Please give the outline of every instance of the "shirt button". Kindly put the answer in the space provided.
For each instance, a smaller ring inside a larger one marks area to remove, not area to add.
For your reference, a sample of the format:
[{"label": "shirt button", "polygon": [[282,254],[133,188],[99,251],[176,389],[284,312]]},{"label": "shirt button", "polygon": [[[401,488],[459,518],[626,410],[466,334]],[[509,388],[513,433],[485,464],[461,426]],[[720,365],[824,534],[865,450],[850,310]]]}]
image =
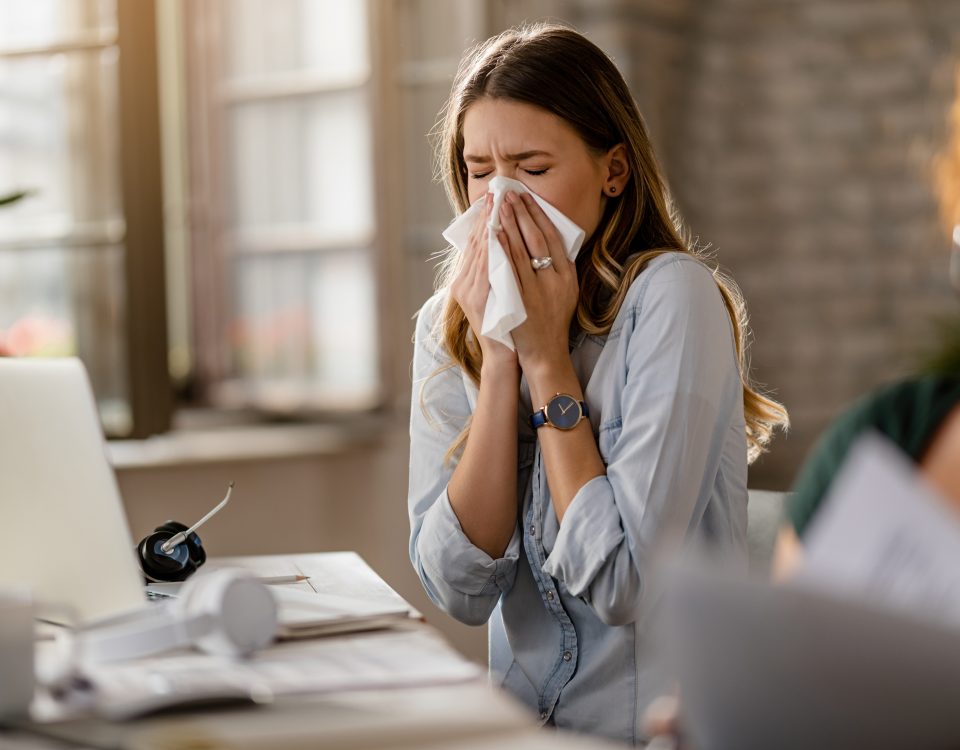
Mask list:
[{"label": "shirt button", "polygon": [[572,660],[572,653],[569,651],[565,651],[567,652],[564,652],[562,657],[564,661],[568,662]]},{"label": "shirt button", "polygon": [[532,536],[535,536],[536,532],[536,527],[535,525],[531,525],[529,531]]},{"label": "shirt button", "polygon": [[555,597],[554,592],[552,591],[548,591],[546,595],[547,600],[550,601],[554,601]]},{"label": "shirt button", "polygon": [[546,720],[548,717],[548,713],[549,712],[544,711],[540,712],[539,716],[541,720]]}]

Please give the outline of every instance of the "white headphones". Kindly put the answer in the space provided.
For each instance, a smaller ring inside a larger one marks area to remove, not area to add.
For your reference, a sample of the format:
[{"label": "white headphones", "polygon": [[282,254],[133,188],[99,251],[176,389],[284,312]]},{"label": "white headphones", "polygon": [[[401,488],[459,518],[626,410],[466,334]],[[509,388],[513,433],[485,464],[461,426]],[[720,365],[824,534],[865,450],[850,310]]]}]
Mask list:
[{"label": "white headphones", "polygon": [[211,654],[226,656],[245,656],[270,644],[276,632],[277,624],[276,602],[267,587],[245,570],[225,568],[195,575],[186,582],[176,600],[155,605],[127,616],[80,630],[77,634],[77,652],[81,661],[106,662],[143,657],[181,647],[192,646]]}]

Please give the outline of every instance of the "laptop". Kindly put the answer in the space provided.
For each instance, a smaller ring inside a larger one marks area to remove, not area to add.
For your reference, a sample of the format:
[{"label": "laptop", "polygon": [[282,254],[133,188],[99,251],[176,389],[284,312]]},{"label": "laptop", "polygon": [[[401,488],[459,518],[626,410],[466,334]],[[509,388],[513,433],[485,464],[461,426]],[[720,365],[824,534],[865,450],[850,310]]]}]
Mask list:
[{"label": "laptop", "polygon": [[104,439],[93,394],[84,366],[78,359],[0,358],[0,535],[0,586],[28,586],[39,604],[41,615],[60,620],[70,618],[83,625],[145,606],[144,585],[112,468],[107,461]]}]

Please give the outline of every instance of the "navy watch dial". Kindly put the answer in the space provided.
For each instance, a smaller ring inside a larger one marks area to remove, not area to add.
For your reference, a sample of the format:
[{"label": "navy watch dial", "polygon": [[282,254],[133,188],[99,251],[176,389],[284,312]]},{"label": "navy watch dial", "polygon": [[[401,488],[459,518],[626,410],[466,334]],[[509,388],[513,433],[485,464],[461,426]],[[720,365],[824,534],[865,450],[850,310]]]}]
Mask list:
[{"label": "navy watch dial", "polygon": [[545,409],[547,418],[552,425],[558,429],[567,430],[574,428],[580,421],[582,413],[580,403],[569,395],[559,394],[550,400]]}]

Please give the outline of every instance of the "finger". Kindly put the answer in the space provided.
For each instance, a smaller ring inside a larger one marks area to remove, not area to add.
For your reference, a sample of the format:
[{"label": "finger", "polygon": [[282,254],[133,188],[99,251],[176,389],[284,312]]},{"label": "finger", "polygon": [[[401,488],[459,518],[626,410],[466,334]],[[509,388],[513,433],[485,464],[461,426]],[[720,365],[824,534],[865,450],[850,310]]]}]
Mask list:
[{"label": "finger", "polygon": [[[527,249],[516,220],[516,215],[513,207],[505,200],[501,207],[501,221],[506,242],[501,242],[507,252],[521,288],[532,283],[534,272],[531,265],[531,256]],[[517,195],[508,193],[508,196]]]},{"label": "finger", "polygon": [[514,209],[509,201],[505,200],[501,206],[500,217],[502,229],[506,234],[511,250],[519,254],[515,257],[529,261],[530,255],[523,240]]},{"label": "finger", "polygon": [[488,283],[489,273],[488,274],[489,262],[489,242],[485,242],[482,246],[479,254],[477,266],[477,281],[479,282]]},{"label": "finger", "polygon": [[[510,248],[510,240],[502,228],[498,233],[498,239],[505,251],[511,269],[522,295],[523,291],[523,282],[518,273],[518,265],[516,252]],[[521,263],[528,264],[525,251],[522,254]]]},{"label": "finger", "polygon": [[478,250],[485,241],[486,227],[492,202],[488,193],[484,200],[484,206],[475,221],[471,231],[466,246],[461,253],[457,273],[471,276]]},{"label": "finger", "polygon": [[480,287],[489,284],[489,243],[487,230],[484,226],[484,237],[478,244],[478,249],[473,269],[472,282],[475,286]]},{"label": "finger", "polygon": [[474,251],[485,238],[488,223],[492,206],[492,195],[488,193],[484,200],[484,205],[475,222],[473,228],[471,235],[471,239],[474,244]]},{"label": "finger", "polygon": [[511,202],[519,229],[528,253],[531,258],[552,256],[546,238],[532,217],[525,202],[520,195],[515,195]]},{"label": "finger", "polygon": [[563,241],[556,227],[532,196],[525,193],[522,197],[523,204],[532,220],[540,231],[544,238],[550,255],[553,259],[553,267],[559,272],[569,267],[570,262],[566,255]]}]

